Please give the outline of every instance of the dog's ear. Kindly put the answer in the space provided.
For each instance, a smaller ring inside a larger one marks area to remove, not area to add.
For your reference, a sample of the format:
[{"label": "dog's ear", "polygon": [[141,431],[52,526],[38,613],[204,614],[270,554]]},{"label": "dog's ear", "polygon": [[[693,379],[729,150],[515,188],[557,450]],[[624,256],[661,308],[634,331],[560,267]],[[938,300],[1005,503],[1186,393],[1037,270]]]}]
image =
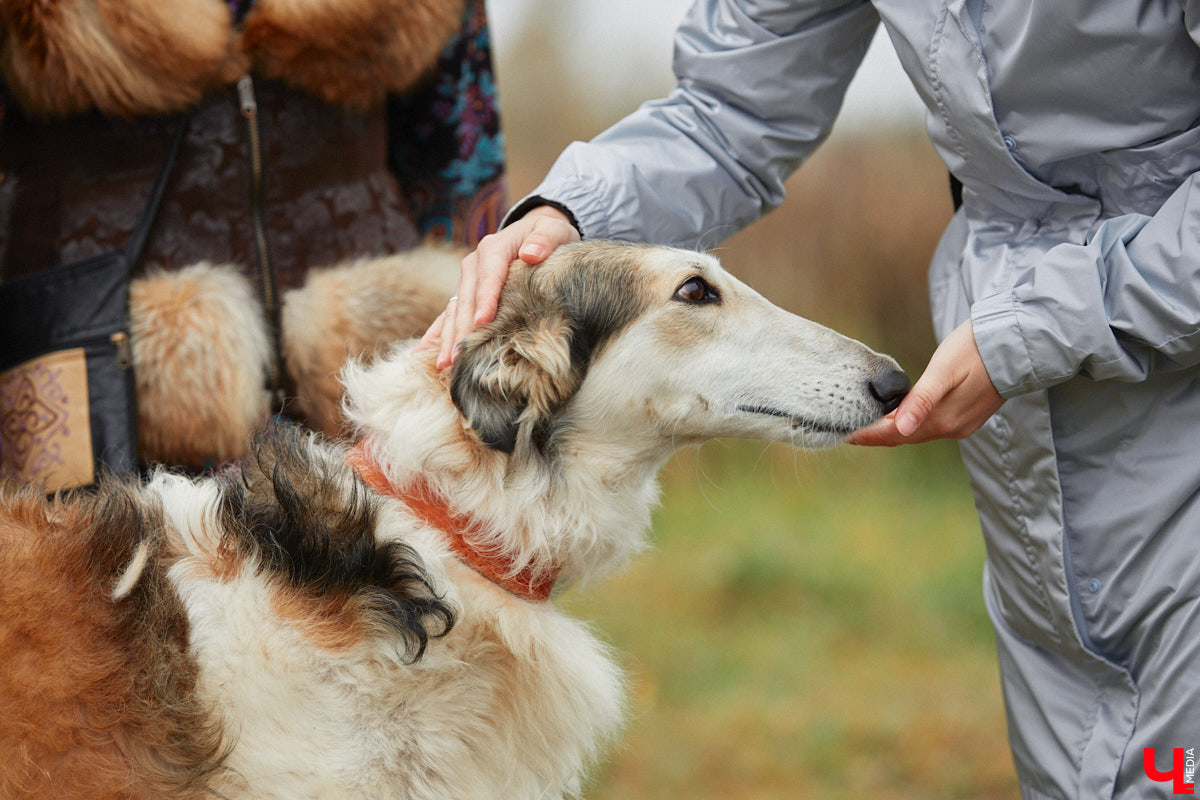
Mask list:
[{"label": "dog's ear", "polygon": [[544,450],[562,420],[559,411],[581,385],[595,355],[614,334],[631,323],[646,308],[650,294],[636,267],[644,248],[635,245],[593,242],[561,246],[544,264],[533,270],[517,260],[508,274],[496,320],[465,338],[450,381],[452,399],[485,445],[512,453],[525,436],[538,450]]},{"label": "dog's ear", "polygon": [[515,449],[522,427],[529,432],[541,422],[548,422],[555,412],[576,389],[579,381],[571,362],[571,329],[560,312],[543,308],[536,311],[524,303],[522,308],[505,313],[494,322],[466,338],[455,364],[451,382],[451,398],[484,444],[509,454]]}]

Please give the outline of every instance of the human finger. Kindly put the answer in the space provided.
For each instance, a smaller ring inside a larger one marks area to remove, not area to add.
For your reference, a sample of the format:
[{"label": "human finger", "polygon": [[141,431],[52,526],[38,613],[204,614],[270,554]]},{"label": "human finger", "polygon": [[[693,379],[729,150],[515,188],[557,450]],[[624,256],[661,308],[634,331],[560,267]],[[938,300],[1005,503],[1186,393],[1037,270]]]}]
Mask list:
[{"label": "human finger", "polygon": [[476,255],[473,251],[460,261],[460,274],[456,294],[447,302],[447,306],[435,319],[423,335],[416,349],[420,349],[432,345],[435,341],[440,342],[439,355],[437,362],[439,367],[448,365],[449,360],[448,356],[454,343],[453,330],[454,316],[448,313],[450,307],[463,293],[462,289],[464,282],[473,281]]},{"label": "human finger", "polygon": [[846,440],[847,444],[859,446],[881,446],[892,447],[908,442],[896,430],[894,412],[893,412],[854,432]]},{"label": "human finger", "polygon": [[447,311],[443,310],[430,325],[424,333],[417,345],[413,348],[413,352],[417,352],[423,350],[432,346],[435,342],[439,342]]},{"label": "human finger", "polygon": [[951,389],[951,379],[944,372],[927,370],[900,403],[894,413],[894,423],[897,433],[904,437],[910,437],[926,422],[937,406]]},{"label": "human finger", "polygon": [[541,264],[558,246],[580,240],[581,235],[565,214],[552,206],[544,206],[533,210],[525,219],[531,223],[530,229],[524,237],[517,255],[529,265]]},{"label": "human finger", "polygon": [[454,345],[454,334],[456,322],[456,311],[458,298],[455,296],[450,298],[441,316],[442,324],[439,336],[441,344],[436,364],[439,370],[449,366],[452,361],[452,349]]},{"label": "human finger", "polygon": [[478,276],[475,270],[470,271],[464,270],[460,279],[453,317],[453,323],[451,336],[449,357],[452,362],[455,357],[459,342],[475,329],[474,318],[474,301]]},{"label": "human finger", "polygon": [[482,241],[477,251],[479,262],[477,277],[472,296],[472,326],[478,326],[494,320],[498,307],[499,296],[506,280],[512,263],[516,257],[522,240],[514,239],[495,241]]}]

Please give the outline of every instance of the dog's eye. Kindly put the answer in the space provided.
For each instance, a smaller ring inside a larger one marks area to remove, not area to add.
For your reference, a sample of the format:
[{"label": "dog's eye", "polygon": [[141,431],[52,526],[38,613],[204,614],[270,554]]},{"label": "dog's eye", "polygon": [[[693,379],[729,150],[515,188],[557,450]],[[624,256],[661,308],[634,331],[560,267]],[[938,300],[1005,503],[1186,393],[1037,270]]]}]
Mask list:
[{"label": "dog's eye", "polygon": [[700,277],[691,277],[680,286],[674,295],[674,299],[693,304],[712,304],[720,302],[720,297],[716,290]]}]

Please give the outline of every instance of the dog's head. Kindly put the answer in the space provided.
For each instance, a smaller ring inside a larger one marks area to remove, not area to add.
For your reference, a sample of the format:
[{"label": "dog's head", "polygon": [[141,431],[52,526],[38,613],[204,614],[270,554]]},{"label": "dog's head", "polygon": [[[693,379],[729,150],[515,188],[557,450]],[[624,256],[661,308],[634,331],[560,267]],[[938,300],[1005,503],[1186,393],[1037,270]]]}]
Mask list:
[{"label": "dog's head", "polygon": [[831,445],[895,407],[909,383],[894,361],[832,331],[780,309],[725,271],[713,256],[673,249],[608,242],[587,242],[562,247],[537,269],[515,264],[503,292],[496,320],[465,339],[450,383],[453,400],[482,442],[496,450],[551,454],[566,432],[590,434],[599,441],[633,438],[671,446],[720,437],[759,438],[810,447]]}]

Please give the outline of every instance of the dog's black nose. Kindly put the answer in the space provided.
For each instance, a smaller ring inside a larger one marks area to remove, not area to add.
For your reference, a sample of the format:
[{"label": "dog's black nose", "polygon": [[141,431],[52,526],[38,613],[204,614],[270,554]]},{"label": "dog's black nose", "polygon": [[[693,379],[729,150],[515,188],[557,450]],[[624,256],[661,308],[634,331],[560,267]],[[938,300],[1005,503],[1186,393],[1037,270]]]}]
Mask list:
[{"label": "dog's black nose", "polygon": [[883,405],[884,413],[892,411],[898,406],[911,387],[911,383],[908,377],[904,372],[889,368],[875,376],[869,383],[869,390],[872,396]]}]

